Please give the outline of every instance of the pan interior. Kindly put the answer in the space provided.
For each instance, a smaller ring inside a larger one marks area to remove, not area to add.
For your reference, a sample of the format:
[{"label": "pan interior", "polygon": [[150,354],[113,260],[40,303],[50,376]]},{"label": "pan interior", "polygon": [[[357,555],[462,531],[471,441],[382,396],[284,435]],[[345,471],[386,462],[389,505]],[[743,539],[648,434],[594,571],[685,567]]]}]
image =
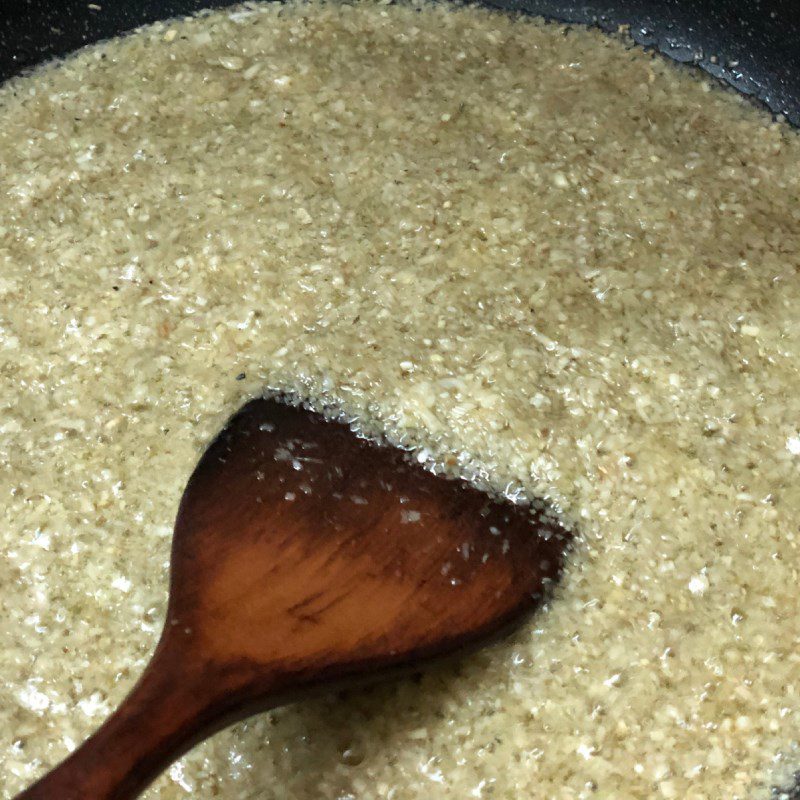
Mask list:
[{"label": "pan interior", "polygon": [[706,80],[595,31],[573,30],[475,9],[313,5],[256,7],[155,26],[3,86],[0,151],[3,367],[2,464],[5,644],[0,656],[4,769],[12,792],[60,757],[119,701],[145,663],[163,617],[170,529],[179,495],[198,453],[235,407],[267,386],[338,407],[441,467],[513,495],[546,497],[580,532],[581,541],[552,607],[512,640],[465,663],[366,695],[321,700],[231,729],[189,756],[153,788],[151,797],[260,795],[278,785],[286,798],[530,796],[763,796],[800,721],[795,535],[800,408],[796,390],[799,144],[793,131]]}]

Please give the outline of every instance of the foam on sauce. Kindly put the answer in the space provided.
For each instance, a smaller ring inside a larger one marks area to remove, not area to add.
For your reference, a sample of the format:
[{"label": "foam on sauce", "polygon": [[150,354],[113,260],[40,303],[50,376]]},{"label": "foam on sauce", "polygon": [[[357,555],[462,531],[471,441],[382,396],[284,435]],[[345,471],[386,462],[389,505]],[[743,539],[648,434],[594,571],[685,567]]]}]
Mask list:
[{"label": "foam on sauce", "polygon": [[172,767],[146,797],[286,798],[759,798],[798,761],[792,745],[800,728],[800,598],[798,592],[800,269],[800,144],[792,131],[693,74],[601,35],[467,8],[259,4],[151,27],[0,87],[0,405],[0,642],[0,764],[7,798],[77,745],[126,694],[153,650],[164,613],[171,527],[180,494],[200,451],[243,400],[268,386],[332,404],[436,461],[506,492],[547,498],[580,527],[581,541],[552,606],[509,641],[419,679],[283,709],[226,730]]}]

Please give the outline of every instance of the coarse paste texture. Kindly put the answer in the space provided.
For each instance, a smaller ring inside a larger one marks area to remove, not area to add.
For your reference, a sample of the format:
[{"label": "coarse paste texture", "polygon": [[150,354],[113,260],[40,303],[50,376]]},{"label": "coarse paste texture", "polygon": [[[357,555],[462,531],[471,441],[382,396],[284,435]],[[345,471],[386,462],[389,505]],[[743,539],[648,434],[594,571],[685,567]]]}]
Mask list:
[{"label": "coarse paste texture", "polygon": [[259,5],[153,26],[0,87],[0,497],[0,767],[3,799],[11,797],[92,731],[129,690],[154,647],[165,609],[171,527],[182,488],[200,452],[231,412],[266,386],[332,404],[463,471],[478,469],[495,487],[549,498],[580,530],[580,542],[551,606],[506,643],[413,680],[309,702],[252,719],[216,736],[168,770],[146,798],[408,799],[413,798],[757,798],[790,773],[800,721],[800,596],[797,592],[800,426],[800,143],[794,131],[692,73],[600,34],[469,8],[313,4]]}]

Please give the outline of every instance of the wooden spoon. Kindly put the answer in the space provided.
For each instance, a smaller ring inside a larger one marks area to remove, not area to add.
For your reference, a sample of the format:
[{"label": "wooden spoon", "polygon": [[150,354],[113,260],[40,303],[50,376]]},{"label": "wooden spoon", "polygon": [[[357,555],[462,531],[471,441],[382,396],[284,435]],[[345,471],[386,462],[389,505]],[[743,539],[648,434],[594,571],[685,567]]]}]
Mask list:
[{"label": "wooden spoon", "polygon": [[569,535],[548,513],[493,499],[466,483],[432,475],[399,450],[357,437],[347,426],[277,400],[257,399],[244,406],[207,450],[188,483],[177,516],[172,550],[170,595],[164,631],[152,659],[137,685],[107,722],[63,763],[18,797],[28,800],[123,800],[139,793],[172,761],[210,734],[252,713],[302,698],[310,692],[381,677],[418,665],[423,659],[454,653],[507,629],[540,603],[547,585],[558,577]]}]

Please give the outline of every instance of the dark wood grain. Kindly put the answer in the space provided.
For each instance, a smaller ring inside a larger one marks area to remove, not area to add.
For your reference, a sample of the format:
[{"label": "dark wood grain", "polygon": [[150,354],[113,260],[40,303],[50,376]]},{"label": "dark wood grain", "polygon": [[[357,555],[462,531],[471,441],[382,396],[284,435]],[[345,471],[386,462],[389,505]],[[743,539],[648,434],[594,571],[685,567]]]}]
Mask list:
[{"label": "dark wood grain", "polygon": [[505,630],[540,604],[549,584],[558,577],[569,536],[548,514],[489,497],[467,483],[434,476],[396,449],[355,437],[348,427],[273,399],[250,401],[229,423],[203,456],[184,492],[175,527],[168,612],[160,643],[140,682],[104,726],[65,762],[19,797],[28,800],[121,800],[135,796],[172,760],[218,729],[253,712],[301,698],[306,693],[359,680],[373,680],[476,645]]}]

